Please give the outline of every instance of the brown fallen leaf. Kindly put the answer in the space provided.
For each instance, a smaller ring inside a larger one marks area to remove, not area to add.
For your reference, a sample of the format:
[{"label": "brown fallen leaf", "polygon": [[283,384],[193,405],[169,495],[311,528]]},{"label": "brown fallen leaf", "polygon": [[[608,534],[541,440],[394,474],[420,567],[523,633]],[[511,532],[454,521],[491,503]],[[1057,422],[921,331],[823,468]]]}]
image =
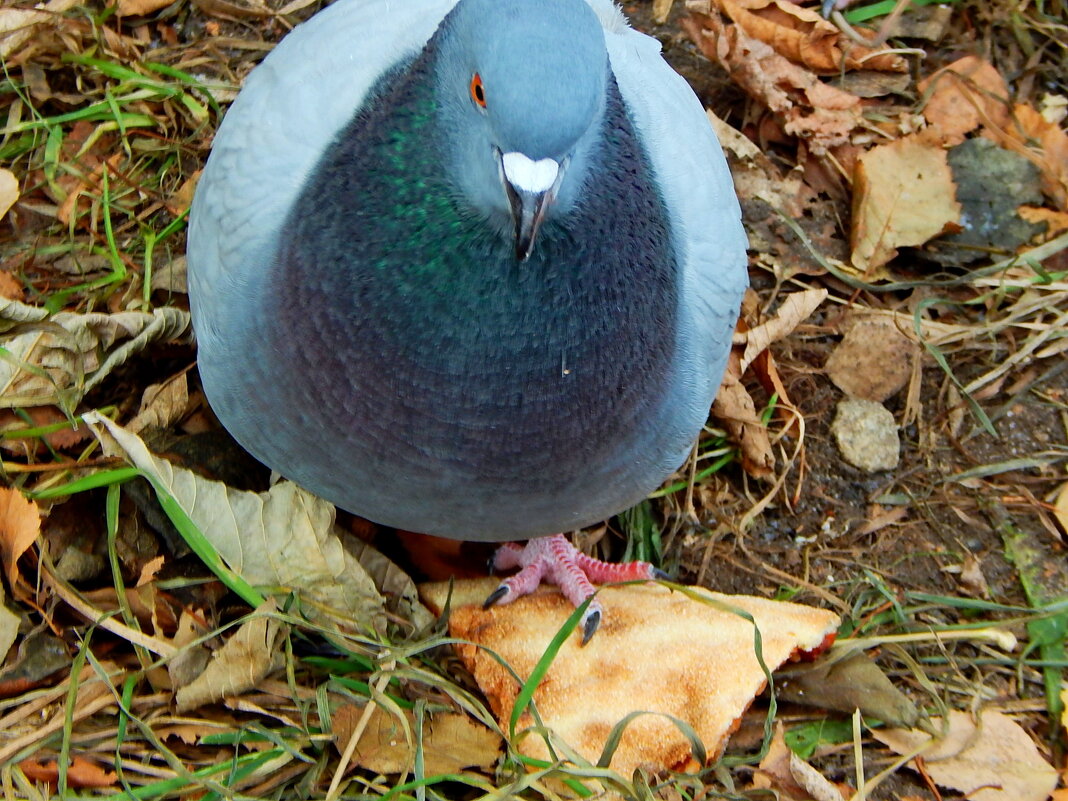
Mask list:
[{"label": "brown fallen leaf", "polygon": [[767,430],[756,410],[755,403],[741,380],[740,354],[736,348],[731,352],[726,370],[712,407],[712,415],[723,423],[733,441],[737,442],[740,449],[743,469],[750,475],[757,478],[766,478],[772,474],[775,460]]},{"label": "brown fallen leaf", "polygon": [[61,19],[61,15],[78,4],[80,0],[51,0],[37,9],[0,8],[0,57],[11,63],[13,54],[27,41],[37,33],[37,28],[43,25],[54,24],[56,20]]},{"label": "brown fallen leaf", "polygon": [[961,208],[955,196],[956,189],[945,150],[913,134],[888,144],[876,147],[859,157],[854,174],[854,195],[851,239],[853,266],[862,272],[868,282],[883,277],[882,267],[894,257],[901,246],[918,246],[939,235],[957,229]]},{"label": "brown fallen leaf", "polygon": [[[1037,747],[1022,727],[1005,714],[992,710],[983,710],[977,722],[971,715],[958,711],[951,711],[948,720],[948,728],[944,738],[936,740],[924,733],[907,729],[872,730],[872,736],[900,755],[919,752],[923,759],[925,772],[939,785],[959,791],[973,801],[1045,801],[1059,782],[1058,772],[1040,754]],[[932,723],[937,731],[942,726],[942,718],[932,718]]]},{"label": "brown fallen leaf", "polygon": [[1008,84],[994,66],[980,57],[969,55],[955,61],[920,82],[916,88],[928,98],[922,113],[932,129],[932,138],[945,145],[952,146],[963,142],[966,134],[984,124],[1002,130],[1009,119]]},{"label": "brown fallen leaf", "polygon": [[1017,104],[1012,110],[1012,117],[1003,130],[988,130],[983,133],[992,137],[1003,147],[1010,149],[1032,160],[1041,172],[1043,193],[1053,201],[1058,209],[1068,212],[1068,133],[1058,123],[1047,119],[1039,112],[1026,104]]},{"label": "brown fallen leaf", "polygon": [[710,9],[708,14],[695,13],[680,22],[685,30],[708,57],[719,62],[748,94],[777,115],[786,134],[803,139],[814,154],[822,155],[835,146],[849,144],[851,132],[866,127],[859,97],[821,82],[815,74],[778,53],[769,45],[747,34],[740,25],[726,25],[715,9]]},{"label": "brown fallen leaf", "polygon": [[0,220],[4,217],[10,209],[19,198],[19,182],[15,175],[10,171],[6,169],[0,168]]},{"label": "brown fallen leaf", "polygon": [[1068,483],[1064,483],[1059,489],[1054,506],[1054,515],[1063,532],[1068,536]]},{"label": "brown fallen leaf", "polygon": [[913,361],[918,355],[918,344],[899,330],[893,318],[858,315],[848,317],[845,324],[845,336],[832,352],[825,365],[825,373],[841,390],[852,397],[879,402],[886,400],[903,388],[911,376]]},{"label": "brown fallen leaf", "polygon": [[[703,742],[710,760],[720,753],[742,714],[766,682],[755,656],[753,624],[729,609],[743,610],[754,618],[761,634],[764,660],[771,671],[798,652],[819,652],[832,640],[838,624],[837,615],[825,610],[747,596],[730,596],[688,587],[695,597],[656,585],[602,587],[597,596],[604,608],[604,619],[596,635],[583,647],[577,634],[566,639],[533,697],[543,723],[587,761],[597,763],[612,728],[631,712],[646,711],[629,723],[611,760],[611,769],[627,777],[639,765],[652,771],[697,769],[689,741],[665,715],[672,715],[691,725]],[[450,634],[468,642],[455,646],[506,731],[519,686],[511,673],[486,651],[495,652],[525,681],[566,619],[575,610],[555,588],[544,587],[505,606],[482,609],[482,602],[499,580],[490,578],[455,582],[451,596]],[[442,582],[420,586],[422,597],[434,611],[441,613],[451,586]],[[520,751],[537,759],[549,756],[543,738],[532,734],[519,740]],[[533,724],[528,712],[519,719],[518,732]]]},{"label": "brown fallen leaf", "polygon": [[838,788],[798,756],[786,745],[783,724],[778,721],[767,753],[753,774],[753,789],[773,789],[783,801],[844,801],[844,796]]},{"label": "brown fallen leaf", "polygon": [[842,261],[846,258],[846,246],[837,229],[842,215],[838,207],[844,198],[835,198],[833,189],[824,186],[817,192],[800,170],[783,171],[746,136],[721,120],[709,110],[708,117],[727,156],[752,250],[776,266],[776,272],[788,277],[799,272],[821,276],[826,270],[807,248],[799,246],[793,226],[799,226],[819,254]]},{"label": "brown fallen leaf", "polygon": [[745,347],[740,366],[742,373],[746,371],[759,354],[763,352],[772,344],[783,339],[791,333],[820,306],[829,293],[826,289],[818,288],[788,294],[772,316],[760,324],[749,329],[745,334]]},{"label": "brown fallen leaf", "polygon": [[875,718],[895,726],[913,726],[919,718],[919,712],[910,699],[897,689],[881,669],[862,650],[843,653],[835,653],[815,664],[798,666],[784,671],[779,688],[780,696],[784,699],[811,706],[816,706],[851,714],[858,709],[867,717]]},{"label": "brown fallen leaf", "polygon": [[175,695],[176,709],[185,711],[229,697],[239,695],[253,688],[273,670],[282,664],[279,646],[285,635],[286,626],[270,615],[277,609],[274,600],[270,598],[256,610],[257,614],[244,622],[212,657],[202,673],[189,684],[178,688]]},{"label": "brown fallen leaf", "polygon": [[11,300],[0,299],[0,328],[20,323],[20,331],[5,341],[8,358],[0,362],[0,405],[4,408],[53,404],[66,408],[74,406],[81,398],[120,365],[153,342],[189,339],[191,326],[188,312],[172,307],[156,308],[151,314],[130,311],[113,314],[61,312],[50,316],[45,309]]},{"label": "brown fallen leaf", "polygon": [[[77,754],[71,759],[66,772],[66,779],[68,787],[77,789],[110,787],[116,784],[117,774],[113,771],[107,771],[96,762]],[[25,759],[17,764],[25,776],[32,781],[44,783],[54,787],[58,784],[59,770],[57,760],[42,761],[35,759]]]},{"label": "brown fallen leaf", "polygon": [[94,411],[83,416],[108,453],[125,457],[173,497],[233,570],[253,586],[287,587],[306,601],[305,612],[322,625],[358,630],[367,626],[384,627],[383,599],[350,550],[335,523],[335,507],[287,481],[279,481],[262,493],[236,490],[152,454],[141,439]]},{"label": "brown fallen leaf", "polygon": [[34,542],[40,533],[41,519],[37,504],[23,496],[16,488],[0,487],[0,558],[9,587],[16,599],[24,600],[30,597],[32,590],[20,576],[17,561]]},{"label": "brown fallen leaf", "polygon": [[[884,45],[874,49],[857,45],[844,38],[840,30],[815,10],[798,5],[790,0],[715,0],[720,9],[742,28],[748,35],[769,45],[778,53],[793,62],[814,71],[829,74],[862,67],[866,69],[899,72],[907,72],[907,61]],[[705,3],[689,3],[692,8],[700,9]]]},{"label": "brown fallen leaf", "polygon": [[[85,426],[77,426],[66,425],[55,430],[37,437],[29,438],[9,436],[0,441],[0,448],[8,452],[28,456],[39,453],[47,447],[57,450],[66,450],[74,447],[88,439],[91,435]],[[28,416],[33,428],[68,423],[69,419],[57,406],[33,406],[19,410],[19,415],[8,409],[0,409],[0,430],[10,434],[28,427],[23,416]]]},{"label": "brown fallen leaf", "polygon": [[0,270],[0,297],[18,301],[24,300],[25,292],[23,285],[10,271],[4,270]]},{"label": "brown fallen leaf", "polygon": [[[425,774],[429,776],[461,772],[468,768],[490,769],[497,762],[503,742],[497,733],[463,714],[443,712],[427,717],[421,739]],[[414,758],[414,750],[400,721],[376,705],[366,728],[360,738],[353,756],[353,764],[380,774],[396,774],[411,770]],[[361,707],[348,704],[338,708],[331,718],[331,732],[338,751],[343,751],[364,711]],[[415,718],[411,712],[406,712],[407,732],[415,732]]]},{"label": "brown fallen leaf", "polygon": [[188,380],[186,372],[181,372],[164,382],[148,386],[143,392],[140,408],[137,414],[126,426],[129,431],[140,435],[147,429],[166,429],[180,419],[187,411],[189,404]]},{"label": "brown fallen leaf", "polygon": [[1068,213],[1042,207],[1020,206],[1017,210],[1018,215],[1027,222],[1036,223],[1045,223],[1047,227],[1043,239],[1049,240],[1068,229]]},{"label": "brown fallen leaf", "polygon": [[119,17],[140,16],[150,14],[163,8],[170,4],[174,0],[118,0],[116,8],[116,12]]}]

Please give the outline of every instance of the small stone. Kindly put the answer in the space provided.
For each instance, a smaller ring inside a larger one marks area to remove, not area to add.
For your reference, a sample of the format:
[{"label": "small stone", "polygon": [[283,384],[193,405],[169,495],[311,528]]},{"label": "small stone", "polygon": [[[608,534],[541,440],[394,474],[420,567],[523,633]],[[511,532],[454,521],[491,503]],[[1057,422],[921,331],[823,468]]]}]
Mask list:
[{"label": "small stone", "polygon": [[900,444],[897,425],[891,412],[881,404],[870,400],[846,399],[838,404],[837,414],[831,429],[843,456],[848,463],[867,472],[876,472],[895,468],[899,462]]}]

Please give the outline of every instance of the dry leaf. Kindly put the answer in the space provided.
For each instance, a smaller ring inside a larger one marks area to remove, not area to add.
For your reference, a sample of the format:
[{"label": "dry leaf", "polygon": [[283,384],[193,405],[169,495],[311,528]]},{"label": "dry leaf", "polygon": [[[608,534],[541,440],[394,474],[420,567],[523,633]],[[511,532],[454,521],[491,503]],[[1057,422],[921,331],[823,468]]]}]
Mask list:
[{"label": "dry leaf", "polygon": [[[57,450],[66,450],[77,446],[91,436],[85,426],[66,426],[37,437],[30,438],[10,436],[0,441],[0,449],[27,457],[40,452],[47,447]],[[27,428],[25,417],[29,418],[32,427],[40,427],[69,422],[69,418],[57,406],[37,406],[21,409],[18,414],[9,409],[0,409],[0,430],[11,433]]]},{"label": "dry leaf", "polygon": [[14,174],[6,169],[0,168],[0,220],[4,217],[9,210],[19,198],[19,186],[18,181]]},{"label": "dry leaf", "polygon": [[1060,487],[1054,507],[1054,514],[1062,530],[1068,536],[1068,482]]},{"label": "dry leaf", "polygon": [[[502,743],[500,735],[463,714],[443,712],[428,717],[425,721],[422,742],[425,776],[456,773],[471,767],[488,771],[498,760]],[[396,774],[411,770],[415,754],[400,720],[376,706],[356,748],[353,758],[354,764],[376,773]],[[331,729],[338,752],[345,748],[357,723],[364,712],[363,708],[350,704],[339,707],[332,717]],[[406,710],[408,732],[415,732],[415,716]]]},{"label": "dry leaf", "polygon": [[[68,787],[76,789],[110,787],[116,784],[117,776],[115,772],[105,770],[95,762],[76,754],[71,760],[67,768],[66,777]],[[30,781],[44,783],[54,787],[58,784],[59,770],[56,760],[41,761],[34,759],[26,759],[18,763],[20,769]]]},{"label": "dry leaf", "polygon": [[1047,227],[1043,238],[1048,240],[1068,230],[1068,213],[1042,207],[1021,206],[1016,210],[1020,217],[1026,221],[1037,224],[1045,223]]},{"label": "dry leaf", "polygon": [[0,270],[0,297],[11,300],[22,301],[25,295],[25,291],[21,282],[10,272],[6,270]]},{"label": "dry leaf", "polygon": [[77,5],[81,0],[50,0],[39,9],[0,8],[0,58],[10,61],[10,57],[20,46],[34,35],[39,25],[53,23],[57,17]]},{"label": "dry leaf", "polygon": [[955,197],[956,189],[945,150],[914,135],[872,149],[859,158],[855,171],[852,234],[852,264],[870,280],[882,276],[880,269],[897,254],[897,247],[918,246],[939,235],[955,228],[962,209]]},{"label": "dry leaf", "polygon": [[844,797],[837,787],[789,749],[785,742],[783,725],[777,721],[774,734],[767,752],[753,776],[753,788],[758,789],[774,789],[783,801],[844,801]]},{"label": "dry leaf", "polygon": [[[924,762],[924,771],[939,785],[959,791],[973,801],[1045,801],[1058,783],[1058,773],[1040,754],[1035,744],[1024,730],[1008,716],[994,710],[986,710],[981,713],[978,726],[970,715],[957,711],[950,711],[948,730],[944,739],[935,740],[925,733],[906,729],[873,730],[872,736],[899,754],[910,754],[919,750]],[[943,721],[939,718],[931,718],[934,729],[939,730]]]},{"label": "dry leaf", "polygon": [[811,706],[816,706],[851,714],[858,709],[867,717],[875,718],[891,725],[902,726],[913,726],[919,717],[918,710],[908,697],[898,690],[878,666],[863,651],[836,652],[828,658],[817,663],[786,670],[777,686],[781,698]]},{"label": "dry leaf", "polygon": [[385,599],[388,610],[409,622],[417,630],[422,629],[431,624],[435,618],[419,601],[417,588],[412,578],[386,556],[362,540],[354,538],[347,548],[373,581],[375,586]]},{"label": "dry leaf", "polygon": [[0,332],[19,327],[4,343],[9,356],[0,362],[0,406],[8,408],[54,404],[69,409],[117,367],[156,340],[169,341],[189,336],[190,328],[189,313],[173,307],[157,308],[150,314],[138,312],[122,312],[114,314],[61,312],[51,316],[44,309],[0,298]]},{"label": "dry leaf", "polygon": [[844,392],[852,397],[879,402],[886,400],[903,388],[911,376],[913,359],[918,355],[918,345],[898,329],[894,321],[885,317],[870,317],[858,315],[849,318],[845,335],[827,360],[825,371],[829,378]]},{"label": "dry leaf", "polygon": [[764,351],[773,343],[783,339],[795,330],[798,325],[812,314],[827,297],[828,291],[822,288],[790,293],[771,317],[767,321],[748,330],[745,335],[745,349],[741,359],[740,370],[744,374],[757,356]]},{"label": "dry leaf", "polygon": [[253,586],[291,588],[307,601],[304,612],[319,621],[358,630],[384,625],[383,601],[371,580],[344,545],[334,525],[335,507],[285,480],[263,493],[237,491],[152,455],[141,440],[94,411],[83,416],[107,452],[124,456],[170,493],[217,550],[228,566]]},{"label": "dry leaf", "polygon": [[150,14],[163,8],[170,4],[174,0],[118,0],[117,7],[117,13],[118,17],[139,16]]},{"label": "dry leaf", "polygon": [[152,271],[151,288],[153,292],[158,291],[173,293],[187,294],[187,262],[184,256],[175,256]]},{"label": "dry leaf", "polygon": [[146,388],[142,396],[140,409],[135,417],[127,424],[127,429],[133,433],[140,434],[147,428],[166,429],[179,420],[185,413],[188,407],[189,400],[187,374],[183,372],[163,383],[151,385]]},{"label": "dry leaf", "polygon": [[733,440],[740,445],[743,469],[752,476],[760,478],[769,476],[773,472],[775,460],[766,428],[756,411],[755,404],[741,380],[740,357],[736,348],[731,353],[726,370],[712,408],[712,415],[722,422]]},{"label": "dry leaf", "polygon": [[[692,726],[705,745],[710,760],[720,752],[741,715],[766,682],[756,659],[753,624],[732,610],[742,610],[754,618],[762,636],[763,659],[772,671],[797,652],[818,652],[832,641],[839,619],[829,611],[747,596],[728,596],[693,587],[687,590],[697,598],[656,585],[603,586],[597,596],[604,609],[604,619],[596,635],[584,647],[577,632],[564,642],[533,698],[543,723],[585,759],[596,764],[612,727],[632,711],[654,712],[634,718],[624,732],[610,767],[625,777],[640,765],[654,772],[696,768],[689,742],[665,715],[673,715]],[[555,588],[544,587],[509,604],[482,609],[482,601],[498,584],[498,579],[456,581],[452,590],[449,633],[467,642],[455,646],[506,730],[519,687],[511,673],[486,652],[491,648],[525,680],[574,608]],[[419,587],[424,599],[433,610],[441,611],[451,590],[447,581]],[[534,758],[547,758],[544,740],[536,735],[521,739],[519,749]],[[533,724],[528,712],[519,721],[520,730]]]},{"label": "dry leaf", "polygon": [[9,586],[17,598],[22,598],[30,591],[19,574],[17,562],[22,555],[34,542],[40,533],[40,514],[36,503],[27,499],[16,488],[0,487],[0,557]]},{"label": "dry leaf", "polygon": [[253,688],[272,671],[284,663],[279,647],[288,627],[270,615],[278,611],[274,599],[269,599],[255,611],[254,616],[244,622],[213,656],[200,675],[186,686],[178,688],[175,696],[176,706],[179,711],[187,711],[202,705],[241,694]]},{"label": "dry leaf", "polygon": [[821,156],[834,146],[848,144],[851,132],[865,126],[859,98],[823,83],[810,71],[793,63],[763,42],[750,36],[738,25],[724,25],[716,12],[708,15],[693,14],[690,19],[682,21],[683,27],[708,57],[719,62],[748,94],[778,115],[785,133],[802,138],[813,153]]},{"label": "dry leaf", "polygon": [[0,585],[0,665],[5,665],[8,652],[16,640],[21,618],[4,605],[4,594],[2,585]]},{"label": "dry leaf", "polygon": [[917,88],[922,93],[931,92],[922,114],[931,126],[938,142],[951,146],[963,143],[966,134],[983,124],[994,127],[999,130],[1004,128],[1009,116],[1007,101],[1009,91],[1005,80],[993,65],[976,56],[968,55],[954,62],[920,82]]},{"label": "dry leaf", "polygon": [[1058,123],[1049,120],[1029,106],[1020,103],[1013,108],[1012,121],[1001,131],[987,131],[1001,146],[1026,156],[1038,166],[1041,173],[1043,193],[1051,199],[1061,211],[1068,211],[1068,134]]},{"label": "dry leaf", "polygon": [[874,49],[860,46],[843,39],[841,31],[815,10],[803,7],[789,0],[715,0],[723,12],[739,25],[748,35],[769,45],[778,53],[793,62],[824,74],[836,74],[842,71],[862,67],[870,70],[907,71],[907,61],[884,45]]}]

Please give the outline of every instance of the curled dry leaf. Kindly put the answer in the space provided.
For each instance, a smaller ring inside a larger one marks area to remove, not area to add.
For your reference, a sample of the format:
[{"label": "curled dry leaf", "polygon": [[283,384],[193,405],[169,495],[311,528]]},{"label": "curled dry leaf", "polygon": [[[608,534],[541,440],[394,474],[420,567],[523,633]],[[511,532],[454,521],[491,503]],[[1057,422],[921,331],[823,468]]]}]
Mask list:
[{"label": "curled dry leaf", "polygon": [[44,309],[0,298],[0,331],[7,332],[6,346],[8,357],[0,362],[0,407],[8,408],[54,404],[69,409],[120,365],[155,341],[170,341],[188,337],[190,329],[189,313],[173,307],[157,308],[153,312],[85,313],[61,312],[51,316]]},{"label": "curled dry leaf", "polygon": [[[859,68],[899,72],[907,72],[907,61],[884,45],[874,49],[857,45],[844,37],[839,29],[815,10],[801,6],[789,0],[714,0],[721,10],[742,28],[748,35],[769,45],[778,53],[793,62],[814,71],[827,74]],[[690,5],[699,8],[706,4],[699,2]]]},{"label": "curled dry leaf", "polygon": [[9,586],[17,598],[27,598],[31,590],[22,579],[18,569],[18,560],[22,555],[34,542],[40,533],[40,514],[36,503],[25,498],[16,488],[0,487],[0,557]]},{"label": "curled dry leaf", "polygon": [[[973,801],[1045,801],[1059,782],[1058,772],[1040,754],[1037,747],[1022,727],[1006,715],[992,710],[984,710],[977,721],[970,715],[957,711],[950,711],[944,738],[936,740],[923,732],[905,729],[874,730],[871,735],[900,755],[918,752],[924,761],[923,770],[939,785],[957,790]],[[938,730],[944,725],[942,718],[931,718],[932,725]]]},{"label": "curled dry leaf", "polygon": [[759,354],[763,352],[772,344],[783,339],[791,333],[820,306],[829,293],[826,289],[818,288],[791,293],[785,298],[777,310],[768,320],[748,330],[745,335],[745,347],[740,366],[742,373],[746,371]]},{"label": "curled dry leaf", "polygon": [[174,0],[118,0],[117,7],[117,15],[121,17],[136,16],[141,16],[149,14],[164,8]]},{"label": "curled dry leaf", "polygon": [[786,133],[804,139],[813,153],[824,154],[832,147],[847,144],[853,131],[864,126],[859,97],[821,82],[813,72],[792,62],[765,43],[748,35],[739,25],[726,25],[714,9],[708,15],[694,14],[682,23],[687,32],[710,59],[717,60],[749,95],[777,114]]},{"label": "curled dry leaf", "polygon": [[151,385],[146,388],[142,396],[140,410],[126,427],[131,433],[139,434],[148,428],[165,429],[175,423],[185,414],[189,401],[187,374],[183,372],[162,383]]},{"label": "curled dry leaf", "polygon": [[876,718],[890,725],[901,726],[914,726],[919,717],[919,711],[907,696],[895,686],[880,668],[862,651],[839,652],[837,648],[825,660],[786,670],[777,688],[781,698],[810,706],[822,707],[850,714],[858,709],[867,717]]},{"label": "curled dry leaf", "polygon": [[1,220],[18,199],[19,195],[19,187],[18,180],[12,172],[6,169],[0,168],[0,218]]},{"label": "curled dry leaf", "polygon": [[968,55],[941,69],[919,83],[917,89],[929,98],[923,108],[923,115],[931,127],[932,138],[944,144],[952,146],[963,142],[966,134],[983,125],[999,130],[1003,129],[1009,118],[1008,98],[1009,94],[1007,83],[994,66],[979,57]]},{"label": "curled dry leaf", "polygon": [[78,4],[81,0],[50,0],[38,9],[0,8],[0,58],[10,61],[13,54],[27,41],[37,33],[37,28],[42,25],[54,24],[59,15],[69,10]]},{"label": "curled dry leaf", "polygon": [[1068,212],[1068,133],[1056,122],[1047,119],[1039,112],[1027,105],[1017,104],[1013,109],[1012,118],[1002,131],[987,130],[987,134],[994,138],[1001,146],[1025,156],[1038,166],[1041,174],[1043,193],[1052,200],[1062,212]]},{"label": "curled dry leaf", "polygon": [[739,444],[743,467],[749,475],[759,478],[766,478],[773,472],[775,460],[766,428],[757,414],[754,402],[741,380],[740,357],[738,350],[733,349],[728,364],[712,408],[712,414],[723,423],[732,439]]},{"label": "curled dry leaf", "polygon": [[253,586],[292,588],[302,598],[304,612],[323,624],[358,630],[384,626],[383,600],[369,577],[340,538],[334,522],[335,507],[287,481],[280,481],[264,493],[238,491],[152,455],[140,439],[94,411],[83,416],[108,453],[124,456],[172,496],[192,520],[230,568]]},{"label": "curled dry leaf", "polygon": [[1054,514],[1063,532],[1068,536],[1068,481],[1060,487],[1054,507]]},{"label": "curled dry leaf", "polygon": [[[424,775],[428,776],[456,773],[468,768],[489,769],[497,762],[501,748],[501,737],[494,731],[462,714],[442,712],[426,718],[421,740],[424,764]],[[398,774],[412,769],[414,761],[414,752],[402,722],[376,705],[356,748],[353,759],[354,764],[374,772],[384,774]],[[332,717],[331,729],[338,752],[343,751],[364,711],[361,707],[349,704],[338,708]],[[408,733],[414,733],[416,724],[413,713],[405,712]]]},{"label": "curled dry leaf", "polygon": [[844,797],[838,788],[807,763],[795,754],[786,744],[782,722],[777,722],[774,734],[767,753],[761,761],[753,776],[753,789],[773,789],[785,801],[844,801]]},{"label": "curled dry leaf", "polygon": [[[117,774],[113,771],[106,770],[97,763],[75,753],[67,767],[66,775],[67,787],[77,789],[110,787],[116,784]],[[58,785],[59,777],[58,763],[54,760],[25,759],[19,762],[19,768],[28,779],[55,787]]]},{"label": "curled dry leaf", "polygon": [[[69,422],[69,418],[57,406],[36,406],[19,410],[18,414],[9,409],[0,409],[0,429],[10,435],[6,438],[0,441],[0,447],[7,452],[27,457],[39,453],[47,447],[57,450],[66,450],[74,447],[88,439],[91,435],[84,426],[76,427],[69,425],[33,438],[9,436],[28,427],[36,428]],[[27,427],[26,416],[31,423]]]},{"label": "curled dry leaf", "polygon": [[241,694],[253,688],[272,671],[283,664],[279,646],[288,628],[272,616],[277,610],[274,600],[270,599],[257,609],[254,615],[239,626],[237,630],[212,657],[202,672],[187,686],[177,688],[175,699],[178,711],[187,711],[202,705]]},{"label": "curled dry leaf", "polygon": [[961,207],[955,196],[956,190],[945,149],[912,135],[872,149],[859,158],[855,169],[852,232],[852,263],[870,281],[883,277],[882,267],[894,257],[901,246],[918,246],[939,235],[957,228]]},{"label": "curled dry leaf", "polygon": [[[604,622],[594,638],[582,646],[577,631],[565,640],[533,696],[541,720],[559,738],[590,763],[598,762],[612,728],[631,712],[646,712],[630,720],[611,759],[611,770],[628,777],[640,765],[652,772],[698,769],[689,740],[666,715],[686,722],[703,741],[708,759],[716,758],[752,700],[766,682],[756,657],[753,625],[737,611],[751,615],[760,629],[763,660],[772,671],[794,655],[819,652],[832,641],[838,625],[837,615],[825,610],[748,596],[729,596],[694,587],[683,593],[655,585],[603,586],[597,596],[604,608]],[[498,654],[525,682],[574,608],[555,588],[544,587],[509,604],[482,609],[482,601],[499,583],[495,578],[420,585],[422,597],[439,614],[451,592],[450,634],[465,641],[455,646],[487,698],[503,729],[507,730],[519,689],[513,673],[489,653]],[[518,740],[519,750],[540,760],[549,757],[544,740],[535,734]],[[518,732],[533,724],[531,714],[524,712],[518,723]]]}]

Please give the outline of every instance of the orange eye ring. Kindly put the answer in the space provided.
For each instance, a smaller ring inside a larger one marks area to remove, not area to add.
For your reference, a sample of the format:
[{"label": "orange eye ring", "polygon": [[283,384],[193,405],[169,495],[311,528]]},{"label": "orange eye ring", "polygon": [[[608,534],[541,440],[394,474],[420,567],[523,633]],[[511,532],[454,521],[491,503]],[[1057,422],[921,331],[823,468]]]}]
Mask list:
[{"label": "orange eye ring", "polygon": [[484,88],[480,74],[476,72],[472,77],[469,88],[471,97],[474,103],[481,108],[486,108],[486,101]]}]

